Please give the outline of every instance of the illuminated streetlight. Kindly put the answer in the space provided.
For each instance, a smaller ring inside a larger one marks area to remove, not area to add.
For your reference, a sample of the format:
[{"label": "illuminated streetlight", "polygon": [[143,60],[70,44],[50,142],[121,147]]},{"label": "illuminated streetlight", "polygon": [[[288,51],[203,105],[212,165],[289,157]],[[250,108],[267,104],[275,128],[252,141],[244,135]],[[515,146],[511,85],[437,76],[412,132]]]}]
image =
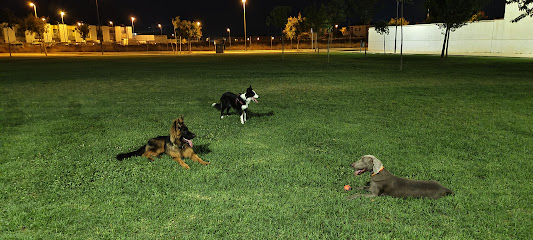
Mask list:
[{"label": "illuminated streetlight", "polygon": [[132,27],[132,35],[134,32],[134,23],[135,17],[131,17]]},{"label": "illuminated streetlight", "polygon": [[244,19],[244,29],[245,37],[244,35],[245,40],[244,43],[245,47],[245,51],[247,51],[246,40],[247,37],[246,34],[247,36],[246,31],[246,21],[245,6],[246,0],[242,0],[243,5]]},{"label": "illuminated streetlight", "polygon": [[199,28],[201,23],[198,21],[196,22],[198,27],[198,32],[197,41],[201,40],[199,38],[200,29],[199,31]]},{"label": "illuminated streetlight", "polygon": [[33,7],[34,9],[36,19],[37,18],[38,18],[36,10],[36,5],[34,3],[30,2],[29,1],[29,6]]},{"label": "illuminated streetlight", "polygon": [[45,17],[42,17],[41,19],[44,23],[46,21]]},{"label": "illuminated streetlight", "polygon": [[112,28],[113,26],[113,22],[111,21],[109,21],[109,23],[111,26]]},{"label": "illuminated streetlight", "polygon": [[61,11],[60,13],[62,21],[62,24],[64,24],[64,18],[65,12]]},{"label": "illuminated streetlight", "polygon": [[231,36],[230,32],[231,32],[230,28],[227,28],[228,36],[228,38],[230,46],[231,48]]},{"label": "illuminated streetlight", "polygon": [[159,29],[160,27],[161,34],[159,35],[162,35],[162,25],[160,24],[158,24]]}]

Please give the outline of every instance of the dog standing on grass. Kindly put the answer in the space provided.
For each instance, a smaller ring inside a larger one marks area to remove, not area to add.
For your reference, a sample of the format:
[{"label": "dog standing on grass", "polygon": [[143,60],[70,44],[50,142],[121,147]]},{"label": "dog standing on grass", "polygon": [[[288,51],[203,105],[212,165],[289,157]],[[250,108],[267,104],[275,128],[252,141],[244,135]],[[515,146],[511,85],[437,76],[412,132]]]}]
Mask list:
[{"label": "dog standing on grass", "polygon": [[229,115],[230,108],[234,108],[240,115],[240,120],[243,125],[247,121],[246,110],[251,101],[259,102],[255,99],[259,97],[256,92],[252,89],[251,85],[247,89],[245,93],[238,95],[230,92],[226,92],[222,95],[220,99],[220,103],[214,103],[211,105],[221,111],[221,120],[224,116],[224,110],[226,110],[226,115]]},{"label": "dog standing on grass", "polygon": [[443,186],[438,182],[430,180],[429,181],[411,180],[397,177],[388,172],[383,166],[382,162],[372,155],[363,155],[359,161],[353,163],[351,166],[356,170],[355,175],[359,175],[367,171],[372,171],[370,185],[371,186],[358,188],[366,190],[370,192],[369,194],[357,194],[348,198],[353,199],[363,196],[368,197],[372,197],[384,195],[395,197],[424,197],[436,199],[454,193],[451,190]]},{"label": "dog standing on grass", "polygon": [[210,164],[209,162],[205,162],[195,154],[192,147],[193,145],[191,139],[195,138],[196,135],[189,130],[183,121],[184,117],[182,116],[172,123],[169,136],[160,136],[150,139],[147,144],[132,152],[118,154],[116,157],[117,160],[122,160],[134,156],[142,156],[146,157],[152,161],[155,161],[153,157],[155,156],[159,157],[161,154],[165,153],[170,156],[181,165],[184,169],[191,169],[183,160],[183,158],[189,158],[204,165]]}]

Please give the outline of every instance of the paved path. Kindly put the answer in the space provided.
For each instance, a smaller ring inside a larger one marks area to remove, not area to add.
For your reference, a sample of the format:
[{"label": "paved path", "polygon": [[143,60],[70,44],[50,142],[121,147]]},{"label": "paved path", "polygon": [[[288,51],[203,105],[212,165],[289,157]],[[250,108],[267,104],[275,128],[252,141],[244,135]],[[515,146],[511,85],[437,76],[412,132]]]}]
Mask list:
[{"label": "paved path", "polygon": [[[79,52],[52,52],[48,53],[48,57],[66,57],[101,56],[105,57],[114,56],[151,56],[160,55],[177,56],[200,55],[215,55],[215,51],[191,51],[193,52],[184,51],[181,53],[174,53],[171,51],[150,51],[146,52],[141,51],[137,52],[104,52],[103,56],[101,52],[87,52],[83,53]],[[499,57],[533,58],[533,53],[527,54],[515,54],[493,53],[465,53],[461,54],[448,54],[451,56],[476,56]],[[238,50],[226,50],[223,54],[281,54],[281,50],[252,50],[248,51]],[[45,57],[44,53],[13,53],[12,57]],[[356,54],[360,53],[359,49],[341,48],[329,49],[333,52],[348,52]],[[314,52],[314,50],[308,49],[293,50],[285,50],[285,53],[309,53]],[[432,55],[440,55],[440,52],[403,52],[407,55],[419,54]],[[9,53],[0,53],[0,57],[9,57]],[[381,52],[369,52],[366,54],[384,54]],[[321,54],[326,54],[327,50],[325,49],[320,49]],[[390,55],[395,53],[386,53]],[[364,54],[364,51],[360,52]],[[399,53],[395,54],[399,56]]]}]

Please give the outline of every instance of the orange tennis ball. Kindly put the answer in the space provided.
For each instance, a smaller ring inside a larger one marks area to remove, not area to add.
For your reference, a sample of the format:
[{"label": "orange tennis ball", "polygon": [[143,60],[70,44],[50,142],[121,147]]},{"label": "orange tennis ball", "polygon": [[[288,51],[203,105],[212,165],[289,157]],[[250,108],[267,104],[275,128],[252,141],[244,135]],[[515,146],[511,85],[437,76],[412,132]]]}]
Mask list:
[{"label": "orange tennis ball", "polygon": [[348,191],[352,189],[350,185],[345,185],[344,188],[345,191]]}]

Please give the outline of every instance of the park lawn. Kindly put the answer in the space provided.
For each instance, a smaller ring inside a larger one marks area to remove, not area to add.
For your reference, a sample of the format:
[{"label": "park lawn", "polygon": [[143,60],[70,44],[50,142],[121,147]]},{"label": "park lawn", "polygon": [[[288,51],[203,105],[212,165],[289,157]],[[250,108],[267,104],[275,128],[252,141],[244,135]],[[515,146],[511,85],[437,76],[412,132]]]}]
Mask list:
[{"label": "park lawn", "polygon": [[[282,62],[280,55],[197,55],[120,57],[0,58],[0,239],[198,239],[228,238],[239,239],[359,239],[374,238],[429,239],[528,239],[532,233],[533,160],[533,60],[512,58],[452,57],[443,62],[436,56],[404,56],[404,71],[399,71],[399,56],[349,53],[334,53],[328,66],[325,54],[287,54]],[[365,198],[348,201],[346,197],[362,191],[343,191],[343,185],[360,186],[369,181],[370,175],[355,176],[350,164],[365,154],[376,155],[390,172],[398,176],[421,180],[434,179],[453,190],[456,194],[436,200],[427,199]],[[185,170],[166,155],[152,163],[139,156],[119,162],[114,159],[117,153],[135,150],[152,137],[168,134],[171,122],[183,114],[189,129],[197,134],[194,147],[199,156],[212,164],[206,167],[186,159],[191,170]],[[258,104],[251,103],[248,122],[242,126],[235,114],[221,120],[212,105],[224,91],[243,92],[251,84],[260,97]]]}]

